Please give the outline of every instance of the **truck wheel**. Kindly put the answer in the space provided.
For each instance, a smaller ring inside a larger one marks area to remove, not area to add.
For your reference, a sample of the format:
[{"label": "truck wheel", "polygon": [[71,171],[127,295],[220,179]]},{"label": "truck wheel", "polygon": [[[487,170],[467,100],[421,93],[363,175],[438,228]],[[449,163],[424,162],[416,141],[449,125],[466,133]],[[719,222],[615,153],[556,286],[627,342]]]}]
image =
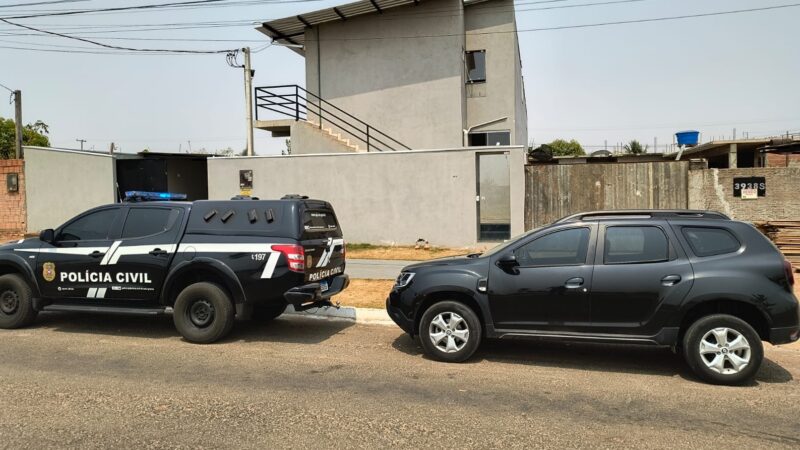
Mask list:
[{"label": "truck wheel", "polygon": [[481,340],[481,324],[476,314],[467,306],[462,303],[453,301],[443,301],[433,305],[424,312],[419,325],[419,334],[421,343],[427,355],[438,360],[448,362],[462,362],[470,358],[478,348]]},{"label": "truck wheel", "polygon": [[755,376],[763,360],[763,347],[759,335],[749,324],[736,317],[723,314],[717,314],[701,318],[691,325],[684,336],[683,345],[683,353],[688,365],[701,379],[714,384],[734,385],[743,383]]},{"label": "truck wheel", "polygon": [[215,284],[204,282],[199,282],[186,287],[178,296],[174,306],[173,320],[178,331],[187,341],[203,344],[212,343],[222,338],[230,332],[234,323],[235,311],[231,298],[221,287]]},{"label": "truck wheel", "polygon": [[254,306],[252,318],[255,320],[262,322],[267,322],[271,321],[275,319],[284,313],[289,306],[286,304],[266,304],[262,305],[256,305]]},{"label": "truck wheel", "polygon": [[31,324],[35,319],[38,313],[33,307],[32,295],[32,291],[25,279],[18,275],[14,274],[0,276],[0,328],[7,329],[12,329],[24,327]]}]

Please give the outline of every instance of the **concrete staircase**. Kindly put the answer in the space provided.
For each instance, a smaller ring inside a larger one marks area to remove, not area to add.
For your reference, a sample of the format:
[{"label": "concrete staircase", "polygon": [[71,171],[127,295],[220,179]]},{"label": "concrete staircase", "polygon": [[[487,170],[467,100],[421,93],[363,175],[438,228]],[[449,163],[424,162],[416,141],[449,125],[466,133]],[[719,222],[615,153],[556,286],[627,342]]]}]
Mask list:
[{"label": "concrete staircase", "polygon": [[255,128],[271,132],[272,137],[290,137],[292,144],[292,154],[342,153],[356,153],[366,151],[347,137],[343,137],[342,133],[332,128],[324,126],[320,128],[318,123],[304,120],[279,119],[273,120],[255,121]]}]

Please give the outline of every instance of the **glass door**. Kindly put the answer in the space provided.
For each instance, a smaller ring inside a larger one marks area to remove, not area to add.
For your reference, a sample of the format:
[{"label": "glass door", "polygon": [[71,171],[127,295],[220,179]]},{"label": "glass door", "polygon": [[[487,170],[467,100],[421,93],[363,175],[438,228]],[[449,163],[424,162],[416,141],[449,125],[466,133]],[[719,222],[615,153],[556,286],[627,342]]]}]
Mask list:
[{"label": "glass door", "polygon": [[510,186],[509,153],[478,153],[477,160],[478,184],[477,188],[478,218],[478,241],[502,241],[510,238]]}]

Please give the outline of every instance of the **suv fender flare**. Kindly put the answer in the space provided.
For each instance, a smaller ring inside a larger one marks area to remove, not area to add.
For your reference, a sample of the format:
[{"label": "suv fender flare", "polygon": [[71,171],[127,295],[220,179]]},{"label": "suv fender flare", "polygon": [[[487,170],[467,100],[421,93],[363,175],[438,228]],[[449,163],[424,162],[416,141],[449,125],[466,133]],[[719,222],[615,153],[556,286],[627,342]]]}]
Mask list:
[{"label": "suv fender flare", "polygon": [[452,285],[440,285],[421,291],[414,301],[414,321],[417,322],[419,318],[419,309],[423,303],[427,301],[430,297],[440,294],[455,293],[468,297],[476,303],[480,311],[478,311],[484,322],[484,327],[492,323],[491,312],[488,306],[485,296],[476,296],[475,291],[462,286]]},{"label": "suv fender flare", "polygon": [[162,304],[166,304],[169,300],[168,295],[171,291],[176,281],[185,274],[195,270],[209,270],[215,272],[223,281],[225,289],[227,288],[236,304],[243,303],[246,301],[244,290],[237,276],[231,268],[218,260],[205,257],[199,257],[188,261],[184,261],[176,265],[169,273],[165,279],[161,295]]},{"label": "suv fender flare", "polygon": [[23,258],[15,254],[9,254],[0,254],[0,268],[9,268],[23,276],[23,277],[32,289],[34,297],[36,298],[40,297],[40,292],[37,280],[33,270],[27,261]]}]

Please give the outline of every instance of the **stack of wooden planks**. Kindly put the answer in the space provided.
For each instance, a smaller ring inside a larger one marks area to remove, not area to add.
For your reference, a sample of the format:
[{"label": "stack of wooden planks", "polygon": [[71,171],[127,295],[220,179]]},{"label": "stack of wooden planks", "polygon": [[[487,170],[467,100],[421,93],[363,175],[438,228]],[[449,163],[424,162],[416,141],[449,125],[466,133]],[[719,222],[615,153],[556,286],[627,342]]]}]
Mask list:
[{"label": "stack of wooden planks", "polygon": [[771,221],[757,224],[760,230],[772,240],[791,263],[796,271],[800,271],[800,221]]}]

